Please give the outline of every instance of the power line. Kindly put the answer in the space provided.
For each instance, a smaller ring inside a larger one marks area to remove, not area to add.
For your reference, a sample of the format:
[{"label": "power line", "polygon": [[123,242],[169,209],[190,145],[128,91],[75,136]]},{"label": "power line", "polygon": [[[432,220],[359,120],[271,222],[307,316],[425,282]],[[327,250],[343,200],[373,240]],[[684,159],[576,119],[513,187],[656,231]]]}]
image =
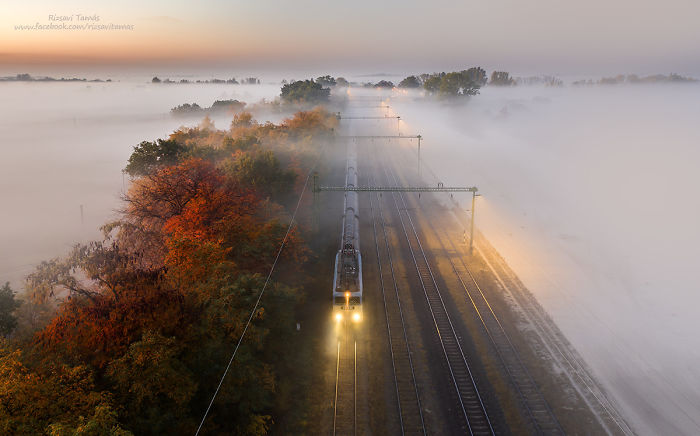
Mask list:
[{"label": "power line", "polygon": [[307,174],[304,184],[290,222],[282,242],[279,248],[269,273],[255,303],[241,335],[217,387],[194,436],[198,436],[226,376],[235,358],[237,352],[257,310],[259,304],[273,273],[282,251],[286,244],[289,235],[294,225],[296,216],[313,170],[315,169],[323,154],[325,149],[325,143],[316,161]]}]

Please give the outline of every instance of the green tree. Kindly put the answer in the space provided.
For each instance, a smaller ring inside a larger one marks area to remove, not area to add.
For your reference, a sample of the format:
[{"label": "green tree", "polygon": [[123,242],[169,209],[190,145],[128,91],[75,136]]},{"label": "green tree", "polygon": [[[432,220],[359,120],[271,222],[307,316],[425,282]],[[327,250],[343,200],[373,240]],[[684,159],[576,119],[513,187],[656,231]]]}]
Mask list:
[{"label": "green tree", "polygon": [[336,81],[332,76],[328,75],[324,76],[321,76],[316,79],[316,82],[320,84],[325,87],[331,87],[336,86]]},{"label": "green tree", "polygon": [[475,67],[469,69],[456,72],[433,74],[424,79],[424,88],[430,93],[442,97],[469,96],[478,94],[480,88],[486,81],[486,75],[484,70],[479,67]]},{"label": "green tree", "polygon": [[320,84],[311,79],[311,80],[296,81],[282,86],[281,93],[281,97],[284,101],[292,103],[319,103],[328,102],[330,95],[330,88],[325,88]]},{"label": "green tree", "polygon": [[218,112],[224,111],[236,113],[241,111],[246,107],[246,103],[233,99],[228,100],[216,100],[209,109],[214,112],[220,111]]},{"label": "green tree", "polygon": [[175,338],[168,338],[150,331],[144,333],[141,340],[132,344],[122,357],[111,362],[107,370],[107,376],[113,384],[120,404],[126,405],[126,418],[132,424],[132,428],[140,434],[164,434],[174,428],[181,428],[193,425],[189,416],[188,406],[197,388],[194,375],[178,358],[182,347]]},{"label": "green tree", "polygon": [[184,115],[201,112],[204,110],[196,103],[188,104],[190,103],[184,103],[184,104],[173,107],[170,112],[174,115]]},{"label": "green tree", "polygon": [[186,147],[173,140],[165,140],[159,139],[153,142],[148,141],[144,141],[137,145],[129,158],[128,163],[124,171],[132,176],[142,176],[148,174],[155,168],[160,166],[169,165],[177,163],[182,154],[186,151]]},{"label": "green tree", "polygon": [[515,84],[515,82],[510,76],[509,72],[497,71],[493,71],[490,79],[489,84],[495,86],[511,86]]},{"label": "green tree", "polygon": [[291,170],[284,170],[273,152],[268,150],[255,153],[247,153],[235,162],[233,166],[233,176],[244,186],[249,186],[253,187],[264,196],[269,196],[273,197],[289,193],[293,188],[296,177],[296,173]]},{"label": "green tree", "polygon": [[424,78],[423,85],[424,89],[430,93],[436,93],[439,91],[440,85],[442,78],[446,73],[439,73],[431,75],[425,79]]},{"label": "green tree", "polygon": [[17,325],[17,320],[14,314],[15,310],[21,305],[21,302],[15,299],[15,295],[8,282],[6,282],[4,286],[0,288],[0,336],[6,336],[13,332]]},{"label": "green tree", "polygon": [[419,88],[421,85],[419,79],[415,76],[412,75],[405,78],[398,84],[398,87],[403,88]]},{"label": "green tree", "polygon": [[394,88],[394,86],[393,82],[385,80],[381,80],[374,85],[375,88]]}]

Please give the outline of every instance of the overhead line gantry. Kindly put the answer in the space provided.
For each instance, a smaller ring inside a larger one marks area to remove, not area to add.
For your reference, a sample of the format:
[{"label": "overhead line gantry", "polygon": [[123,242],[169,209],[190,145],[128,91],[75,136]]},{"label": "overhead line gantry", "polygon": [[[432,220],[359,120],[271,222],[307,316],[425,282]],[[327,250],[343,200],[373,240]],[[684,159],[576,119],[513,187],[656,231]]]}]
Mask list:
[{"label": "overhead line gantry", "polygon": [[[419,187],[401,186],[320,186],[318,182],[318,174],[314,172],[313,179],[313,187],[314,199],[321,191],[360,192],[418,192],[419,194],[423,192],[443,192],[447,193],[462,192],[472,192],[472,198],[470,231],[470,253],[473,249],[475,208],[475,201],[478,191],[478,187],[461,187],[457,186],[445,187],[442,182],[439,182],[436,187],[423,186]],[[408,136],[400,135],[400,130],[398,135],[338,135],[339,138],[350,138],[355,139],[366,138],[371,139],[376,138],[389,139],[394,138],[399,139],[418,139],[418,172],[420,177],[420,144],[422,139],[422,135],[412,135]],[[363,120],[374,119],[397,119],[397,123],[400,123],[400,116],[352,116],[346,117],[342,116],[340,112],[336,112],[336,116],[338,120],[345,119],[359,119]]]}]

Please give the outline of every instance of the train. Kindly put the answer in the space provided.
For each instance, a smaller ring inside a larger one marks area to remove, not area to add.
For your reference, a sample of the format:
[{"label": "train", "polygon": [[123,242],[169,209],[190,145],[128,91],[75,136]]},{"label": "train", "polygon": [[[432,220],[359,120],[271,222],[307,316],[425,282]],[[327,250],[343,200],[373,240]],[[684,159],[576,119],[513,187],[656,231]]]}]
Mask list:
[{"label": "train", "polygon": [[[333,315],[336,322],[348,321],[359,322],[363,319],[362,308],[363,291],[362,274],[362,260],[360,248],[359,213],[358,193],[354,191],[345,191],[343,217],[340,246],[335,258],[335,262],[333,286]],[[353,142],[348,144],[345,187],[356,187],[358,178],[357,173],[357,145]]]}]

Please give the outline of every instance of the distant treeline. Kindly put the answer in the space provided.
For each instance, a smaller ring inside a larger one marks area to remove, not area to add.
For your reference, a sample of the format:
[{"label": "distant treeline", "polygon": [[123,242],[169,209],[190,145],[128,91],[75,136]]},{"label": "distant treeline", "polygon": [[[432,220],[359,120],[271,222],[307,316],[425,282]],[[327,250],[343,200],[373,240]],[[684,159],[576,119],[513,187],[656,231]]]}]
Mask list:
[{"label": "distant treeline", "polygon": [[575,86],[609,85],[626,84],[647,84],[670,83],[693,83],[698,82],[698,79],[683,76],[673,73],[667,75],[660,74],[641,77],[635,74],[621,74],[614,77],[604,77],[598,80],[579,80],[572,83]]},{"label": "distant treeline", "polygon": [[88,80],[84,78],[55,78],[46,76],[38,77],[31,76],[30,74],[25,73],[23,74],[18,74],[15,76],[0,77],[0,82],[111,82],[111,79],[104,80],[100,79],[96,79]]},{"label": "distant treeline", "polygon": [[247,103],[236,100],[216,100],[209,108],[203,108],[196,103],[189,104],[189,102],[175,107],[170,110],[171,114],[176,115],[185,115],[198,114],[206,112],[241,112],[245,107]]},{"label": "distant treeline", "polygon": [[176,80],[172,80],[168,78],[162,80],[156,76],[151,81],[151,83],[179,84],[194,84],[192,83],[201,84],[260,84],[261,82],[259,78],[253,77],[244,78],[239,81],[234,78],[226,79],[218,79],[216,78],[208,80],[190,80],[186,79]]}]

